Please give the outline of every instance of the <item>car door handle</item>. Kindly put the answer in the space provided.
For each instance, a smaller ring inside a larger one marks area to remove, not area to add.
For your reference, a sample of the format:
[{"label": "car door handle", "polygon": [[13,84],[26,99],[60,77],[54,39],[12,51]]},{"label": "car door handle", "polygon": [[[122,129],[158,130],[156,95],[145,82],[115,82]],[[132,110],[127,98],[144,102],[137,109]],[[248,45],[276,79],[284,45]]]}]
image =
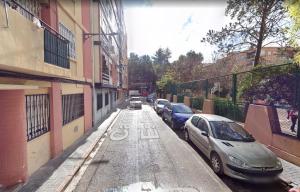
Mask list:
[{"label": "car door handle", "polygon": [[204,136],[208,137],[208,133],[204,131],[201,131],[201,134]]}]

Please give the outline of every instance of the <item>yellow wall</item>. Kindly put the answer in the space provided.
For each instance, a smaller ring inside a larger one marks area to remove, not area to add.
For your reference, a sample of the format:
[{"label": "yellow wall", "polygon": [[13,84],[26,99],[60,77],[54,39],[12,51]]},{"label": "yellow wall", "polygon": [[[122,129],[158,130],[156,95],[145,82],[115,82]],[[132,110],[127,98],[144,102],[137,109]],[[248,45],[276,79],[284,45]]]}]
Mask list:
[{"label": "yellow wall", "polygon": [[77,84],[70,84],[62,83],[61,85],[62,95],[69,94],[83,93],[83,85]]},{"label": "yellow wall", "polygon": [[63,144],[63,148],[64,150],[72,144],[81,136],[84,134],[84,118],[83,116],[69,123],[64,126],[63,126],[62,130]]},{"label": "yellow wall", "polygon": [[27,143],[27,155],[28,171],[28,175],[30,175],[35,171],[38,169],[50,159],[50,134],[49,132],[47,133],[42,135],[32,140]]},{"label": "yellow wall", "polygon": [[59,22],[63,24],[65,26],[70,30],[72,31],[75,36],[75,40],[76,58],[71,58],[70,61],[71,76],[73,79],[84,80],[83,75],[83,56],[82,52],[83,40],[82,24],[81,5],[81,1],[64,0],[60,0],[59,2],[58,0],[58,18]]},{"label": "yellow wall", "polygon": [[[1,41],[0,46],[0,69],[20,72],[24,72],[39,75],[61,76],[66,77],[70,77],[70,70],[65,69],[49,64],[44,63],[44,29],[39,28],[14,9],[8,7],[9,28],[1,28],[0,33],[0,37]],[[1,27],[4,23],[5,19],[4,7],[0,5],[0,15]]]}]

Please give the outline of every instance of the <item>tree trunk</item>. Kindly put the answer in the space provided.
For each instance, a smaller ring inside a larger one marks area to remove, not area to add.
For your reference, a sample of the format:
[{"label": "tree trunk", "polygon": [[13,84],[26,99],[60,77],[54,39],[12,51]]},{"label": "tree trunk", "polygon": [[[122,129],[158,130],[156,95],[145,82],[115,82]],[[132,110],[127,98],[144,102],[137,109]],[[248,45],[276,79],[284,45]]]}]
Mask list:
[{"label": "tree trunk", "polygon": [[256,49],[256,51],[254,63],[254,67],[258,65],[259,63],[261,51],[263,41],[263,37],[265,32],[266,19],[268,10],[266,5],[263,9],[263,13],[261,22],[259,34],[259,38],[257,42]]}]

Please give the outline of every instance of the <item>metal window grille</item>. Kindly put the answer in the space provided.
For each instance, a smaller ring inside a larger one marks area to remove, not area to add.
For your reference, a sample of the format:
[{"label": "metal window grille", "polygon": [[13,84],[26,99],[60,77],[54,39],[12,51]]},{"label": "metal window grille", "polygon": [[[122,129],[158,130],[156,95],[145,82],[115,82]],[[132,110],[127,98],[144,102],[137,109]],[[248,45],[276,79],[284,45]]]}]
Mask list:
[{"label": "metal window grille", "polygon": [[76,52],[75,41],[75,37],[74,33],[61,23],[59,23],[59,33],[65,38],[69,41],[69,56],[74,59],[76,58]]},{"label": "metal window grille", "polygon": [[84,115],[84,95],[82,94],[71,94],[67,95],[63,95],[62,98],[62,102],[63,120],[63,125],[64,125]]},{"label": "metal window grille", "polygon": [[49,95],[47,94],[41,94],[37,95],[27,95],[25,96],[26,102],[26,110],[27,130],[27,141],[29,141],[42,135],[50,130],[50,119],[49,121],[50,115],[50,110]]},{"label": "metal window grille", "polygon": [[61,67],[69,69],[70,67],[70,62],[68,56],[68,41],[63,39],[58,35],[53,33],[49,30],[46,28],[45,27],[44,34],[44,61],[51,64]]},{"label": "metal window grille", "polygon": [[109,104],[109,97],[108,93],[105,93],[105,106]]},{"label": "metal window grille", "polygon": [[103,99],[102,92],[101,94],[97,94],[97,110],[101,109],[103,106]]}]

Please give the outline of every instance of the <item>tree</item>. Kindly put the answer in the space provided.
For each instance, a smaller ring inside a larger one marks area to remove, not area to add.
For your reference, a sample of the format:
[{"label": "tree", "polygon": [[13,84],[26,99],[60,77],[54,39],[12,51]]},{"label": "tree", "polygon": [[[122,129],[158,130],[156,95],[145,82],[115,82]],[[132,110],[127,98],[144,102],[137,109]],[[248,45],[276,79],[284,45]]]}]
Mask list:
[{"label": "tree", "polygon": [[160,48],[155,52],[155,54],[152,58],[154,63],[157,64],[163,65],[171,63],[169,61],[169,60],[171,57],[171,50],[170,52],[169,48],[164,49]]},{"label": "tree", "polygon": [[286,32],[288,25],[286,14],[286,9],[282,0],[228,0],[225,12],[225,15],[230,17],[233,21],[224,27],[219,31],[209,30],[205,38],[202,39],[202,42],[207,42],[218,47],[219,51],[227,53],[238,50],[251,48],[255,48],[256,50],[254,62],[254,66],[259,64],[260,55],[262,47],[267,45],[274,44],[284,45],[287,41],[287,36]]},{"label": "tree", "polygon": [[[293,23],[292,27],[290,31],[291,37],[291,42],[290,42],[293,47],[299,47],[300,45],[300,10],[300,0],[288,0],[287,3],[288,10],[291,17],[293,21]],[[300,63],[300,53],[299,51],[297,55],[296,53],[295,60],[296,62]]]},{"label": "tree", "polygon": [[171,93],[175,91],[175,88],[176,84],[175,77],[176,75],[174,70],[170,68],[171,69],[169,69],[163,74],[162,78],[158,81],[157,82],[157,87],[160,92]]},{"label": "tree", "polygon": [[156,77],[157,79],[161,79],[162,76],[167,70],[170,66],[170,64],[169,60],[171,57],[171,52],[168,48],[164,49],[163,48],[159,48],[155,53],[153,57],[152,56],[153,62],[153,66],[155,71]]},{"label": "tree", "polygon": [[152,61],[150,56],[148,55],[144,55],[140,57],[136,54],[135,53],[131,53],[129,58],[128,61],[128,65],[129,81],[131,85],[137,83],[145,83],[155,85],[156,81],[155,73],[152,65]]},{"label": "tree", "polygon": [[184,55],[179,56],[178,60],[174,62],[172,66],[174,69],[176,73],[176,80],[180,82],[184,82],[193,80],[201,78],[199,75],[199,74],[202,69],[202,65],[203,57],[202,53],[196,53],[196,52],[192,50],[190,51]]}]

